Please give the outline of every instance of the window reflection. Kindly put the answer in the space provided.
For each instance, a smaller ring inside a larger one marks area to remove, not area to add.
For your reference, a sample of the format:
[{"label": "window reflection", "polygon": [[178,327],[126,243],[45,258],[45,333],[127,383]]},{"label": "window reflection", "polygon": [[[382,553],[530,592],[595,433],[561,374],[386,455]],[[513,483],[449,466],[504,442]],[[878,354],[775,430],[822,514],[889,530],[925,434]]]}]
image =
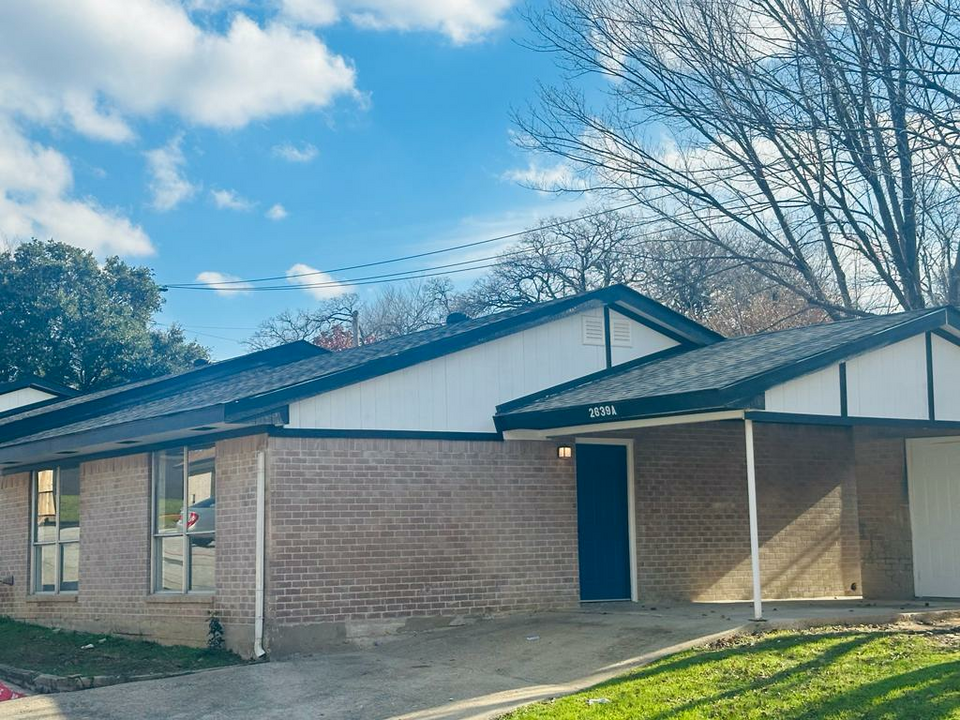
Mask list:
[{"label": "window reflection", "polygon": [[216,446],[198,448],[176,448],[154,453],[154,592],[211,592],[215,590],[216,470]]},{"label": "window reflection", "polygon": [[76,592],[79,588],[80,528],[80,466],[68,466],[36,471],[32,476],[33,488],[32,512],[33,516],[32,591],[38,593]]}]

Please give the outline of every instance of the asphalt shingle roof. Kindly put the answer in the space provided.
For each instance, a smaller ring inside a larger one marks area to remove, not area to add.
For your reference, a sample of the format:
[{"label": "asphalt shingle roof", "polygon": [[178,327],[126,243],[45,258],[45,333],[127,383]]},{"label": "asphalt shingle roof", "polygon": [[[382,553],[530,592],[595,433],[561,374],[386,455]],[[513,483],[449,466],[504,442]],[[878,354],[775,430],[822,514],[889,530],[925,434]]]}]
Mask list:
[{"label": "asphalt shingle roof", "polygon": [[[386,364],[398,358],[432,352],[438,355],[478,342],[484,342],[575,312],[623,298],[626,292],[637,298],[642,297],[623,287],[615,287],[506,311],[495,314],[392,338],[335,353],[313,354],[284,362],[271,362],[271,352],[281,352],[282,348],[261,352],[263,361],[228,372],[219,371],[222,365],[242,359],[212,364],[180,375],[163,377],[77,397],[0,419],[0,448],[4,448],[202,408],[271,397],[271,393],[289,390],[296,392],[298,386],[329,380],[329,390],[344,376],[343,385],[356,381],[356,372],[370,368],[371,376],[379,373]],[[696,329],[696,323],[683,320]]]},{"label": "asphalt shingle roof", "polygon": [[849,320],[729,339],[704,347],[647,361],[640,360],[567,386],[501,405],[500,417],[605,403],[660,398],[667,396],[723,390],[766,374],[788,369],[820,355],[841,349],[906,323],[944,311],[939,308]]}]

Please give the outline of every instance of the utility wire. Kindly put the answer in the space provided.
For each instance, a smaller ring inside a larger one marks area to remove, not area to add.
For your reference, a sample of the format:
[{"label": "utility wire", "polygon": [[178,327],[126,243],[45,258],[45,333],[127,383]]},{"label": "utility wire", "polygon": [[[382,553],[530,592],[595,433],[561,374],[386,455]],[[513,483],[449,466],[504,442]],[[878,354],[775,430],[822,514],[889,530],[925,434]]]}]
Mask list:
[{"label": "utility wire", "polygon": [[[432,266],[338,280],[334,279],[312,283],[304,283],[277,285],[243,286],[224,286],[228,283],[197,283],[165,286],[170,289],[221,292],[244,292],[289,291],[382,284],[454,274],[497,267],[506,258],[525,255],[530,252],[526,247],[489,256]],[[567,238],[540,245],[537,249],[542,251],[576,243],[573,239]],[[646,223],[634,223],[634,227],[644,224],[655,224],[658,219],[648,219]],[[437,271],[450,268],[461,268],[442,273]],[[300,277],[291,274],[290,278]],[[234,282],[252,282],[243,280]]]},{"label": "utility wire", "polygon": [[[527,229],[482,240],[441,248],[436,250],[366,263],[324,270],[320,270],[297,274],[268,276],[257,278],[229,280],[217,283],[218,287],[231,284],[245,284],[287,279],[333,273],[397,263],[498,242],[527,234],[531,230]],[[560,220],[549,224],[538,226],[537,230],[558,228],[578,221],[598,217],[641,205],[642,201],[635,201],[627,204],[588,214]],[[181,289],[198,286],[208,287],[205,283],[193,282],[163,283],[163,287]]]},{"label": "utility wire", "polygon": [[163,323],[156,321],[150,321],[154,326],[163,327],[170,329],[176,326],[184,330],[191,330],[190,334],[197,335],[236,343],[242,345],[244,341],[229,337],[203,332],[192,330],[187,326],[176,323]]},{"label": "utility wire", "polygon": [[455,274],[496,267],[500,263],[489,263],[477,266],[450,270],[442,270],[438,272],[427,272],[435,268],[428,268],[418,271],[420,274],[401,277],[392,277],[374,276],[368,280],[349,280],[320,283],[293,285],[263,286],[248,288],[226,288],[203,286],[194,286],[174,287],[170,289],[183,290],[233,292],[271,292],[311,289],[315,289],[372,285],[397,282],[403,280],[413,280]]},{"label": "utility wire", "polygon": [[[422,273],[468,265],[474,266],[451,272],[464,272],[496,266],[504,258],[528,253],[525,248],[489,256],[466,260],[435,266],[346,279],[288,285],[241,287],[221,287],[221,283],[173,286],[173,289],[190,289],[210,291],[230,291],[241,292],[271,290],[292,290],[331,287],[361,283],[374,280],[386,282],[394,282],[409,279],[415,279]],[[569,244],[572,240],[567,239],[544,244],[539,248],[545,250]],[[479,263],[487,263],[491,261],[498,261],[487,265],[475,265]]]}]

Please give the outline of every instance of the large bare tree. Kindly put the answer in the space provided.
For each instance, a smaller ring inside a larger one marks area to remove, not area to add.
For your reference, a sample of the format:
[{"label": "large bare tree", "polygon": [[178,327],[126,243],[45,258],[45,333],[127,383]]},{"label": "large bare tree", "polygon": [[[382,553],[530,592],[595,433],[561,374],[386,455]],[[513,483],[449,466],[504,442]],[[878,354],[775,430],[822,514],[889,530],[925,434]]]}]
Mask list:
[{"label": "large bare tree", "polygon": [[517,243],[503,251],[494,267],[458,300],[472,315],[512,308],[623,283],[727,335],[739,335],[813,323],[825,319],[824,312],[810,306],[803,298],[755,273],[747,265],[730,260],[716,245],[675,232],[647,232],[645,222],[629,213],[611,212],[568,221],[547,219],[524,234]]},{"label": "large bare tree", "polygon": [[[726,260],[747,267],[835,318],[895,307],[910,309],[960,300],[959,212],[960,186],[960,27],[955,0],[559,0],[529,17],[543,42],[536,47],[555,54],[570,73],[567,84],[542,90],[540,102],[518,117],[523,141],[532,149],[555,154],[578,170],[575,187],[635,197],[647,218],[658,219],[694,244],[708,241]],[[582,80],[592,74],[601,78],[600,88]]]},{"label": "large bare tree", "polygon": [[253,351],[303,339],[325,347],[331,350],[342,350],[352,345],[354,321],[357,326],[357,340],[362,344],[443,325],[449,313],[463,309],[463,301],[448,278],[436,277],[423,280],[413,280],[386,285],[370,297],[364,298],[354,292],[321,301],[315,307],[284,311],[263,321],[254,334],[244,343]]},{"label": "large bare tree", "polygon": [[591,209],[583,217],[570,219],[550,218],[524,233],[516,244],[502,253],[489,273],[477,282],[469,294],[473,312],[516,307],[621,283],[635,285],[641,281],[644,271],[641,243],[634,218],[627,214],[615,212],[603,213]]}]

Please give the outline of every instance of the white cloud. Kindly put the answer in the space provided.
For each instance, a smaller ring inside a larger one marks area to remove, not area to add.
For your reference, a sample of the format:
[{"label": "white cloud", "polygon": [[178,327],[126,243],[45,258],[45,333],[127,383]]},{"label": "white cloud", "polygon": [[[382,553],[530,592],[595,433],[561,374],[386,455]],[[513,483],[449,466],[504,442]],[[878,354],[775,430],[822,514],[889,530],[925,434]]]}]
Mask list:
[{"label": "white cloud", "polygon": [[0,236],[12,241],[33,237],[52,238],[91,250],[97,254],[148,255],[154,252],[150,239],[141,227],[132,223],[115,210],[103,207],[94,199],[73,197],[71,193],[73,182],[72,170],[67,158],[54,149],[28,140],[17,128],[0,118]]},{"label": "white cloud", "polygon": [[562,189],[569,189],[575,187],[577,180],[575,174],[570,166],[562,162],[551,166],[543,166],[532,160],[527,167],[509,170],[501,175],[502,179],[547,192]]},{"label": "white cloud", "polygon": [[278,203],[271,206],[266,213],[266,217],[272,220],[277,221],[284,219],[288,216],[288,211],[280,204]]},{"label": "white cloud", "polygon": [[317,157],[318,151],[316,147],[309,143],[305,143],[298,147],[290,143],[284,143],[274,146],[272,150],[273,155],[289,162],[296,163],[309,163]]},{"label": "white cloud", "polygon": [[192,12],[211,14],[227,10],[245,7],[250,4],[245,0],[185,0],[184,4],[187,9]]},{"label": "white cloud", "polygon": [[[347,289],[336,281],[331,275],[321,272],[310,266],[302,263],[298,263],[289,268],[286,273],[289,284],[304,286],[304,290],[316,299],[321,300],[342,295]],[[314,285],[324,285],[318,288]]]},{"label": "white cloud", "polygon": [[502,24],[504,15],[515,0],[282,0],[282,14],[295,22],[316,26],[331,24],[344,17],[360,27],[379,30],[389,29],[406,31],[413,30],[428,30],[442,33],[455,43],[462,44],[478,40]]},{"label": "white cloud", "polygon": [[113,142],[125,142],[134,139],[135,134],[125,120],[112,110],[103,111],[95,105],[93,98],[80,94],[68,94],[65,98],[65,109],[74,126],[80,133],[92,138]]},{"label": "white cloud", "polygon": [[242,294],[253,286],[249,283],[241,281],[238,277],[228,274],[215,271],[203,271],[196,276],[196,280],[206,284],[207,286],[215,289],[218,295],[230,296]]},{"label": "white cloud", "polygon": [[222,189],[215,189],[211,191],[211,198],[218,209],[228,209],[238,211],[249,211],[254,207],[255,203],[242,197],[232,190]]},{"label": "white cloud", "polygon": [[182,135],[175,135],[166,145],[149,151],[145,154],[151,178],[149,186],[152,197],[151,203],[155,210],[168,211],[194,195],[197,189],[183,174],[186,160],[182,151]]},{"label": "white cloud", "polygon": [[[347,60],[329,50],[313,31],[276,17],[258,21],[243,13],[248,0],[5,0],[0,3],[0,27],[6,28],[0,48],[0,171],[0,233],[13,240],[32,235],[51,236],[104,253],[146,254],[154,251],[147,234],[119,211],[105,207],[93,198],[74,196],[71,164],[57,149],[29,141],[33,128],[68,129],[95,140],[118,143],[137,140],[136,123],[143,118],[171,117],[184,123],[217,128],[238,128],[257,121],[326,107],[342,96],[363,100],[355,87],[355,70]],[[152,204],[156,209],[171,209],[191,196],[198,190],[184,175],[185,160],[177,137],[166,146],[145,152]],[[240,10],[212,23],[206,13]]]},{"label": "white cloud", "polygon": [[182,4],[165,0],[10,0],[0,3],[0,27],[12,28],[0,46],[0,108],[34,121],[57,124],[67,117],[77,131],[100,139],[127,140],[131,135],[125,119],[171,112],[193,123],[220,128],[238,128],[252,121],[327,106],[338,96],[355,94],[355,71],[345,59],[331,52],[312,31],[277,22],[258,23],[240,12],[234,15],[222,32],[195,24]]},{"label": "white cloud", "polygon": [[315,26],[329,25],[339,20],[340,16],[336,0],[281,0],[282,15],[299,23]]}]

